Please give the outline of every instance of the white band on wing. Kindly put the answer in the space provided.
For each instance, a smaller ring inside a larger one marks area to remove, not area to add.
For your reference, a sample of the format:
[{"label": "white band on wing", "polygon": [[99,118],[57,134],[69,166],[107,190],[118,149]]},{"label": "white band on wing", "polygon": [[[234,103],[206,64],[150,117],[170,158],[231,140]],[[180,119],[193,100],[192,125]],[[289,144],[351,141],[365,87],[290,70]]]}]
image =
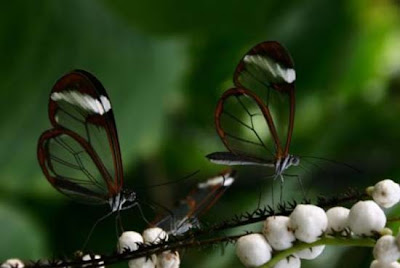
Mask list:
[{"label": "white band on wing", "polygon": [[228,176],[224,177],[225,176],[219,176],[209,179],[206,181],[198,184],[198,188],[203,189],[211,186],[222,185],[223,182],[223,186],[229,186],[234,182],[234,178]]},{"label": "white band on wing", "polygon": [[102,115],[106,113],[111,110],[111,106],[110,102],[106,96],[101,95],[100,100],[92,97],[90,95],[79,92],[80,91],[68,90],[70,91],[56,92],[51,93],[51,99],[56,102],[61,100],[80,107],[82,109],[94,113]]},{"label": "white band on wing", "polygon": [[257,66],[262,70],[264,70],[268,72],[275,78],[279,78],[284,80],[285,82],[290,83],[294,82],[296,79],[296,74],[294,69],[293,68],[289,68],[281,67],[283,66],[279,63],[268,57],[267,57],[260,55],[254,54],[256,55],[247,55],[244,57],[244,61],[248,64],[253,64]]}]

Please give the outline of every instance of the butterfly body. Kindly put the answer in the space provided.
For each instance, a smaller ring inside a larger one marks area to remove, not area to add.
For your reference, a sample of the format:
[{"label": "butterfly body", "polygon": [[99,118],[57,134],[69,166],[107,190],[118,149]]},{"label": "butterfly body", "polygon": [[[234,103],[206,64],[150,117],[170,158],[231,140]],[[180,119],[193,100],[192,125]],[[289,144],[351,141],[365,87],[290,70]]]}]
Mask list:
[{"label": "butterfly body", "polygon": [[137,201],[136,193],[128,189],[123,189],[121,192],[109,198],[108,202],[110,206],[112,213],[115,212],[120,211],[125,209],[124,205],[127,204],[126,208],[127,207],[131,205],[136,203]]},{"label": "butterfly body", "polygon": [[278,158],[275,163],[275,172],[276,176],[281,176],[284,172],[286,170],[290,167],[293,166],[298,166],[300,162],[300,158],[297,156],[288,154],[283,158]]},{"label": "butterfly body", "polygon": [[156,226],[161,228],[169,234],[175,235],[182,235],[191,229],[200,227],[200,222],[198,218],[212,207],[227,189],[231,186],[235,179],[235,173],[230,171],[225,171],[221,175],[210,178],[197,184],[195,188],[191,190],[185,198],[179,201],[178,205],[172,209],[171,214],[157,219],[152,224],[152,226]]}]

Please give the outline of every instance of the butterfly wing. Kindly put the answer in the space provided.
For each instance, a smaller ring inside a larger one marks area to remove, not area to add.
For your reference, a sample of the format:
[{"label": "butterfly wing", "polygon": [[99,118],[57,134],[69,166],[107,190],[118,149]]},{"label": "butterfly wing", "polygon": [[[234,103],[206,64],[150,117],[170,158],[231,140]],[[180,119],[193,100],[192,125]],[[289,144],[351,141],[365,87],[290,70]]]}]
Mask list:
[{"label": "butterfly wing", "polygon": [[234,165],[256,165],[273,166],[276,153],[280,148],[279,138],[275,129],[270,112],[261,99],[251,91],[243,88],[233,88],[224,92],[217,105],[215,113],[215,121],[217,132],[229,152],[221,152],[213,153],[207,156],[211,161],[219,164]]},{"label": "butterfly wing", "polygon": [[[269,128],[276,128],[277,135],[280,137],[286,137],[286,143],[284,147],[279,143],[276,144],[278,151],[278,155],[286,156],[288,153],[293,130],[295,105],[295,85],[296,75],[293,61],[288,51],[280,44],[274,41],[269,41],[258,44],[245,54],[239,63],[234,74],[234,83],[236,87],[244,88],[253,92],[261,99],[269,111],[274,120],[268,119]],[[278,139],[274,138],[277,143]]]},{"label": "butterfly wing", "polygon": [[38,157],[41,167],[49,182],[62,193],[75,197],[80,201],[92,203],[104,203],[112,196],[120,192],[123,181],[123,174],[119,143],[110,101],[104,88],[96,78],[86,71],[76,70],[64,76],[56,82],[50,94],[49,109],[49,116],[53,129],[44,132],[39,140],[38,149]]},{"label": "butterfly wing", "polygon": [[220,175],[209,179],[198,184],[186,197],[186,198],[180,201],[178,206],[174,208],[171,212],[172,215],[168,215],[160,220],[156,220],[155,226],[159,227],[166,231],[175,235],[179,235],[184,233],[191,228],[199,226],[198,218],[213,206],[227,189],[231,186],[234,181],[234,172],[225,172]]}]

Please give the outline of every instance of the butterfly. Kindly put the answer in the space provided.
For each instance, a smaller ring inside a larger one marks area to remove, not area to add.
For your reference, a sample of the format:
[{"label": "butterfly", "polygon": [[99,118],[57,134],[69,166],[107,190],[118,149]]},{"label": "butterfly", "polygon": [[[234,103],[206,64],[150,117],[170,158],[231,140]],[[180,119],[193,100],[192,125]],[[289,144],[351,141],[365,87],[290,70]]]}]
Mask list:
[{"label": "butterfly", "polygon": [[176,235],[182,235],[192,228],[197,228],[201,226],[198,218],[211,208],[231,185],[232,185],[235,180],[235,171],[225,171],[219,175],[208,179],[202,182],[198,183],[194,189],[192,189],[184,199],[180,200],[176,207],[171,210],[168,216],[160,217],[156,217],[156,220],[150,225],[153,226],[159,227],[169,234]]},{"label": "butterfly", "polygon": [[55,84],[51,90],[48,107],[48,113],[52,128],[44,132],[39,138],[37,152],[38,161],[45,176],[50,184],[60,192],[80,202],[90,204],[108,204],[112,210],[105,217],[114,213],[138,205],[137,197],[135,192],[123,188],[123,170],[120,147],[114,117],[110,100],[104,87],[96,77],[84,70],[75,70],[60,78]]},{"label": "butterfly", "polygon": [[246,165],[265,166],[274,168],[274,178],[280,178],[283,183],[283,172],[290,167],[299,165],[300,157],[288,154],[293,132],[295,109],[295,85],[296,75],[292,58],[286,49],[276,41],[268,41],[256,45],[246,53],[237,66],[233,77],[234,87],[225,91],[218,101],[214,117],[217,132],[228,152],[215,152],[206,156],[212,163],[228,165]]}]

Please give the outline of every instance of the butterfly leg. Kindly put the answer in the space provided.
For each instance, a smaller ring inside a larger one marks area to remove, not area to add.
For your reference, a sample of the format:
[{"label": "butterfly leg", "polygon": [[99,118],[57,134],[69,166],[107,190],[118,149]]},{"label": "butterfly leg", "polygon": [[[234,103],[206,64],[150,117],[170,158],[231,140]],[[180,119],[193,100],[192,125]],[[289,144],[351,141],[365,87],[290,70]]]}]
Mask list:
[{"label": "butterfly leg", "polygon": [[259,193],[258,202],[257,209],[260,209],[262,196],[262,190],[260,190]]},{"label": "butterfly leg", "polygon": [[305,189],[300,175],[296,174],[283,174],[287,177],[295,177],[297,179],[298,183],[300,186],[302,193],[304,201],[305,200],[307,199],[307,195]]},{"label": "butterfly leg", "polygon": [[[263,194],[268,188],[267,185],[261,185],[259,192],[258,201],[257,209],[260,209],[262,204],[261,205]],[[272,204],[274,204],[274,195],[273,182],[272,185]]]},{"label": "butterfly leg", "polygon": [[[136,206],[137,206],[141,215],[143,219],[146,223],[146,224],[150,225],[150,223],[145,216],[142,209],[141,205],[137,202],[134,203],[129,205],[130,206],[122,207],[120,208],[117,213],[118,213],[116,219],[118,219],[116,226],[119,226],[123,233],[124,228],[123,228],[121,219],[120,215],[120,211],[127,210]],[[118,236],[118,232],[117,230],[117,234]],[[118,227],[117,228],[118,230]]]},{"label": "butterfly leg", "polygon": [[145,216],[142,209],[141,205],[138,203],[137,202],[137,206],[141,215],[143,219],[146,223],[148,225],[150,225],[150,223]]},{"label": "butterfly leg", "polygon": [[84,251],[85,248],[94,230],[99,223],[111,215],[112,215],[113,211],[112,211],[108,213],[104,216],[100,218],[95,222],[90,231],[82,247],[82,251]]},{"label": "butterfly leg", "polygon": [[124,207],[121,206],[117,211],[117,214],[115,219],[116,221],[116,225],[115,223],[116,229],[116,234],[118,238],[124,231],[125,231],[123,226],[121,214],[121,211],[127,210],[137,205],[138,205],[138,203],[134,203]]},{"label": "butterfly leg", "polygon": [[[143,201],[142,199],[142,203],[147,205],[154,210],[158,209],[157,208],[157,207],[162,209],[163,210],[168,214],[169,214],[169,217],[172,218],[170,229],[171,230],[176,227],[174,225],[175,220],[175,216],[173,212],[169,209],[161,204],[154,201]],[[161,223],[168,220],[168,217],[165,217],[160,223]]]},{"label": "butterfly leg", "polygon": [[118,238],[124,231],[124,230],[123,226],[120,212],[122,210],[118,210],[117,213],[115,220],[116,220],[116,234]]},{"label": "butterfly leg", "polygon": [[121,214],[121,211],[130,209],[131,208],[137,205],[137,203],[136,202],[124,207],[123,208],[123,203],[121,203],[117,211],[117,214],[115,219],[116,221],[116,234],[118,238],[124,231],[125,231],[123,226]]},{"label": "butterfly leg", "polygon": [[[172,220],[170,220],[170,223],[169,230],[174,230],[175,227],[177,227],[173,224],[177,221],[175,221],[175,216],[172,211],[164,206],[153,201],[151,202],[155,204],[154,205],[149,202],[145,202],[146,206],[147,205],[155,211],[157,206],[161,208],[166,211],[169,215],[170,216],[165,217],[160,221],[155,223],[154,221],[150,226],[154,226],[158,227],[163,223],[166,221],[167,221],[172,218]],[[161,232],[157,238],[164,239],[164,237],[160,237],[161,234]],[[163,230],[168,233],[170,232],[167,230]]]},{"label": "butterfly leg", "polygon": [[273,209],[275,207],[275,203],[274,190],[274,184],[276,177],[275,177],[272,182],[271,190],[272,200],[272,205]]},{"label": "butterfly leg", "polygon": [[283,191],[284,179],[282,173],[280,176],[280,201],[281,205],[283,201]]},{"label": "butterfly leg", "polygon": [[306,194],[302,180],[300,176],[301,175],[294,175],[296,176],[302,192],[303,198],[305,201],[306,199]]}]

